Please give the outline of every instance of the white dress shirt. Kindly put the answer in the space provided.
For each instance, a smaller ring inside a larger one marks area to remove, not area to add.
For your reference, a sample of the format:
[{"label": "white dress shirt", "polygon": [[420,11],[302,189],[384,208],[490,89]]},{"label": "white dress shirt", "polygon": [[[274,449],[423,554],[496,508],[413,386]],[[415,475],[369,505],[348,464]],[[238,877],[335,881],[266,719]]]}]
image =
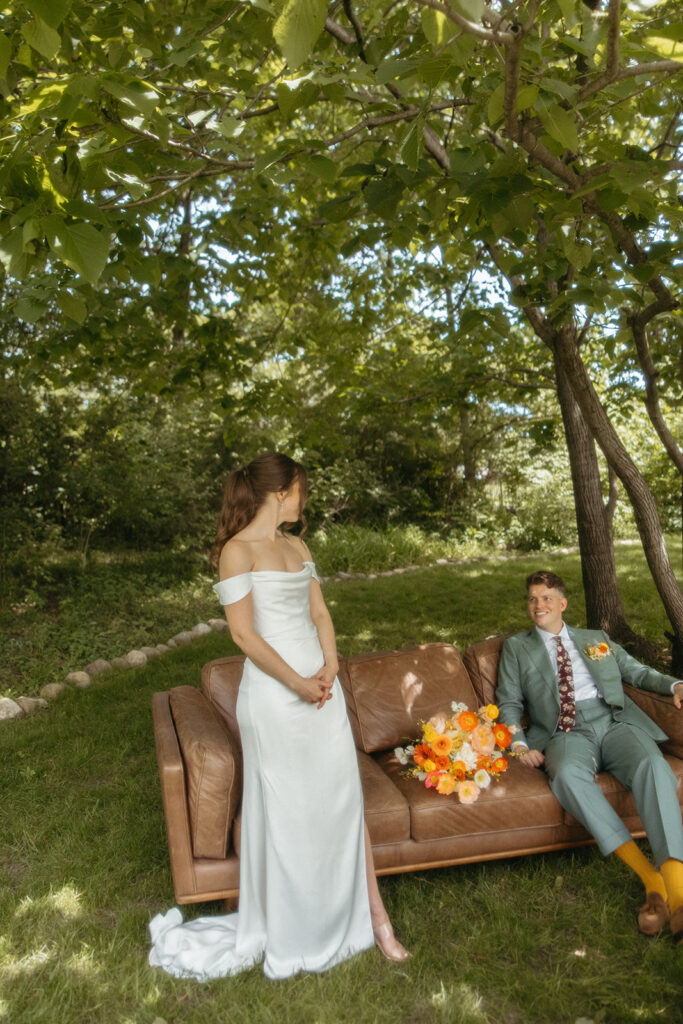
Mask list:
[{"label": "white dress shirt", "polygon": [[579,702],[601,696],[580,653],[573,642],[568,631],[566,624],[563,622],[562,628],[559,634],[553,634],[536,626],[536,631],[544,643],[557,678],[557,644],[554,636],[559,636],[570,658],[574,683],[575,701]]}]

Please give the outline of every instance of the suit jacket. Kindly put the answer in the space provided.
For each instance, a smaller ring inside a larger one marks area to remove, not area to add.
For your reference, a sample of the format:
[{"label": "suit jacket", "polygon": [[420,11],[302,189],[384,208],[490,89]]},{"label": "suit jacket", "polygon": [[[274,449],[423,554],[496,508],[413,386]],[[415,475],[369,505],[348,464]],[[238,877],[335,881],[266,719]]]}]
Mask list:
[{"label": "suit jacket", "polygon": [[[499,664],[496,700],[500,710],[500,721],[519,727],[513,741],[525,741],[530,748],[542,751],[556,730],[560,712],[559,690],[554,666],[538,631],[534,628],[507,639],[503,645]],[[582,657],[601,696],[614,712],[615,718],[641,728],[657,742],[667,739],[667,735],[624,693],[622,681],[652,692],[670,694],[675,679],[639,663],[602,631],[568,628],[569,634]],[[585,653],[585,647],[607,642],[611,652],[600,660],[592,660]],[[525,733],[519,724],[525,707],[530,723]]]}]

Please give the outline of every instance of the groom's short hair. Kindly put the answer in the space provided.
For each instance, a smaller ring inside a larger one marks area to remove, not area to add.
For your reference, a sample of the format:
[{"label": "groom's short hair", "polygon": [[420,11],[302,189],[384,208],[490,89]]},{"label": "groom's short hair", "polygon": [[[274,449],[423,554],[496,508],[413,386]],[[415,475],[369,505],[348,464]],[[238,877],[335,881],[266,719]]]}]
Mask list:
[{"label": "groom's short hair", "polygon": [[544,585],[549,588],[558,590],[566,599],[566,586],[563,579],[558,575],[550,571],[544,570],[540,570],[532,573],[526,579],[527,592],[531,586],[538,585]]}]

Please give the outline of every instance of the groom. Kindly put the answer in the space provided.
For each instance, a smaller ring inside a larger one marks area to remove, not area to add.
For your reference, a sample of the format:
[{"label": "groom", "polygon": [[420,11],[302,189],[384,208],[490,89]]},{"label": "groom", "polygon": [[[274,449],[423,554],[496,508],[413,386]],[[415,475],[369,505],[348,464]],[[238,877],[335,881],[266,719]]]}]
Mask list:
[{"label": "groom", "polygon": [[[638,874],[645,887],[646,899],[637,916],[642,933],[654,935],[668,922],[676,943],[683,944],[683,831],[676,779],[656,744],[668,737],[623,691],[622,681],[659,694],[672,694],[676,708],[683,706],[683,682],[641,665],[601,631],[567,628],[562,618],[567,602],[564,580],[550,571],[537,571],[527,577],[528,609],[535,628],[506,639],[501,652],[496,699],[500,709],[500,720],[518,727],[515,746],[524,765],[545,768],[556,799],[592,834],[604,856],[613,852]],[[651,864],[632,839],[630,833],[595,782],[595,773],[608,770],[631,791],[660,870]],[[525,733],[519,725],[525,707],[530,723]]]}]

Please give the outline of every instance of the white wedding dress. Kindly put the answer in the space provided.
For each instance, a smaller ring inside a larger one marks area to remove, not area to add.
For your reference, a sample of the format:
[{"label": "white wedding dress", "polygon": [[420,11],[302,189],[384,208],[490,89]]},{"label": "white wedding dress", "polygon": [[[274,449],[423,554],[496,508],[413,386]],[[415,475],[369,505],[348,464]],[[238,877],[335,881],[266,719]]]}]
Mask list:
[{"label": "white wedding dress", "polygon": [[[150,921],[152,944],[148,962],[178,977],[193,977],[201,981],[240,972],[263,958],[265,975],[276,980],[304,971],[323,971],[373,945],[365,862],[363,804],[355,750],[341,684],[335,679],[332,698],[320,709],[298,697],[292,690],[246,660],[236,707],[243,747],[244,767],[239,910],[234,914],[199,918],[185,924],[177,907]],[[322,650],[310,614],[310,584],[317,577],[313,563],[307,561],[299,572],[255,571],[220,581],[214,587],[223,605],[234,603],[252,591],[255,630],[302,676],[309,677],[323,666]]]}]

